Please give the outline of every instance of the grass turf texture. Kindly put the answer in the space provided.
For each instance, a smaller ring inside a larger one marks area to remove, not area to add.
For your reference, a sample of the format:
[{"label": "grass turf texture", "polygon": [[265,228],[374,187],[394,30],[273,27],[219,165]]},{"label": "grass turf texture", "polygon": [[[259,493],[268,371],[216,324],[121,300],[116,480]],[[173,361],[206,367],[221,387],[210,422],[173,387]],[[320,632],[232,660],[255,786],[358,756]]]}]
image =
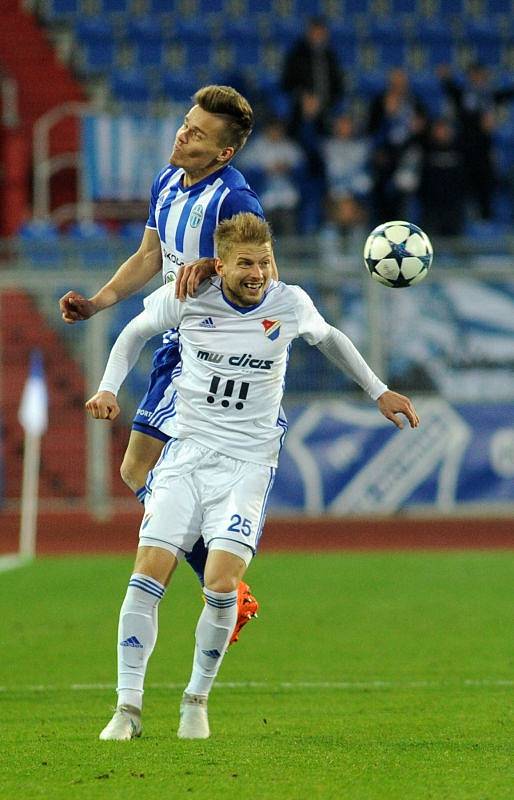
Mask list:
[{"label": "grass turf texture", "polygon": [[210,700],[211,740],[187,743],[176,739],[179,699],[190,670],[194,626],[202,602],[191,570],[182,565],[160,609],[160,637],[148,671],[143,738],[127,743],[101,742],[96,738],[113,710],[117,615],[132,563],[126,557],[45,559],[0,576],[0,609],[2,614],[0,790],[1,798],[121,798],[188,797],[272,799],[425,800],[510,800],[513,795],[513,713],[512,588],[514,582],[514,553],[285,555],[262,555],[250,569],[249,579],[262,604],[260,620],[251,622],[237,645],[230,648]]}]

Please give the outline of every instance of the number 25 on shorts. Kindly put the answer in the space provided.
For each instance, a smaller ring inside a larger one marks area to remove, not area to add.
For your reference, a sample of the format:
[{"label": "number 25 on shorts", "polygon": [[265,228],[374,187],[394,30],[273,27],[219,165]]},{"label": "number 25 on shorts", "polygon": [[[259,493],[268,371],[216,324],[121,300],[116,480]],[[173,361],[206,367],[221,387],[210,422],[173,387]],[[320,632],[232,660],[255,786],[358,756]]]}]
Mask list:
[{"label": "number 25 on shorts", "polygon": [[244,534],[242,535],[246,536],[250,536],[252,532],[251,524],[252,524],[250,520],[246,518],[242,518],[239,514],[233,514],[230,520],[230,524],[227,528],[227,531]]}]

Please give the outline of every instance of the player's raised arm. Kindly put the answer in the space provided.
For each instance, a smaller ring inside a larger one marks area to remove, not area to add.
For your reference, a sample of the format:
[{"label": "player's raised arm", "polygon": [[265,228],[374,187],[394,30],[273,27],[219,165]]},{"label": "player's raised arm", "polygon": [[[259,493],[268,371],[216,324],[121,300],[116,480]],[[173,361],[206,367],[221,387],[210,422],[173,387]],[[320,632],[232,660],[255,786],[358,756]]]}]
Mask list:
[{"label": "player's raised arm", "polygon": [[92,297],[88,299],[79,293],[72,290],[66,293],[59,301],[60,308],[63,320],[69,324],[88,319],[96,313],[117,303],[140,289],[161,270],[161,249],[159,237],[156,230],[150,228],[146,228],[139,248],[119,268],[110,280]]},{"label": "player's raised arm", "polygon": [[105,371],[97,393],[86,402],[86,408],[93,418],[104,419],[114,419],[119,410],[112,407],[112,397],[116,398],[119,390],[127,375],[135,364],[145,343],[153,336],[173,326],[178,325],[177,303],[171,295],[170,287],[165,285],[148,296],[145,300],[145,308],[143,312],[129,322],[121,332],[111,350]]},{"label": "player's raised arm", "polygon": [[407,419],[412,429],[419,426],[419,418],[410,399],[389,389],[376,375],[348,337],[336,328],[328,325],[328,330],[323,338],[317,344],[318,349],[333,363],[340,369],[346,373],[367,392],[372,399],[377,401],[379,409],[384,416],[391,421],[399,428],[403,428],[403,423],[398,414],[403,414]]}]

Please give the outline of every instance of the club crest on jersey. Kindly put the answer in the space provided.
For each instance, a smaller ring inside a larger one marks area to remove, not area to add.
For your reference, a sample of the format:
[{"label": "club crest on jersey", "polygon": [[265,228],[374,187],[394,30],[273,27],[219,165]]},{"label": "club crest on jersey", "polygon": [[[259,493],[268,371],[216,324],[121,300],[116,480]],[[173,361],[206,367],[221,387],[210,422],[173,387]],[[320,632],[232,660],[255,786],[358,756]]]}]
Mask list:
[{"label": "club crest on jersey", "polygon": [[281,322],[269,320],[265,319],[262,323],[266,337],[272,341],[276,340],[279,336],[280,332]]},{"label": "club crest on jersey", "polygon": [[201,223],[203,219],[204,214],[204,210],[202,204],[196,204],[192,209],[190,214],[189,223],[192,228],[197,228]]}]

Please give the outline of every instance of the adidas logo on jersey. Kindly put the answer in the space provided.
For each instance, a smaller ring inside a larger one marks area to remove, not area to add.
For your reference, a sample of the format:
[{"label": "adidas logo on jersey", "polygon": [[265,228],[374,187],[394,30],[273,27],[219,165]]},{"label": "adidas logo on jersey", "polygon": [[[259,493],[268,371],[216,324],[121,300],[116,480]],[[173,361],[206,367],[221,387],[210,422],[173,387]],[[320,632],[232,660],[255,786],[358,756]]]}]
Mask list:
[{"label": "adidas logo on jersey", "polygon": [[209,329],[213,329],[216,327],[211,317],[207,317],[209,318],[206,318],[200,322],[200,327],[206,328]]}]

